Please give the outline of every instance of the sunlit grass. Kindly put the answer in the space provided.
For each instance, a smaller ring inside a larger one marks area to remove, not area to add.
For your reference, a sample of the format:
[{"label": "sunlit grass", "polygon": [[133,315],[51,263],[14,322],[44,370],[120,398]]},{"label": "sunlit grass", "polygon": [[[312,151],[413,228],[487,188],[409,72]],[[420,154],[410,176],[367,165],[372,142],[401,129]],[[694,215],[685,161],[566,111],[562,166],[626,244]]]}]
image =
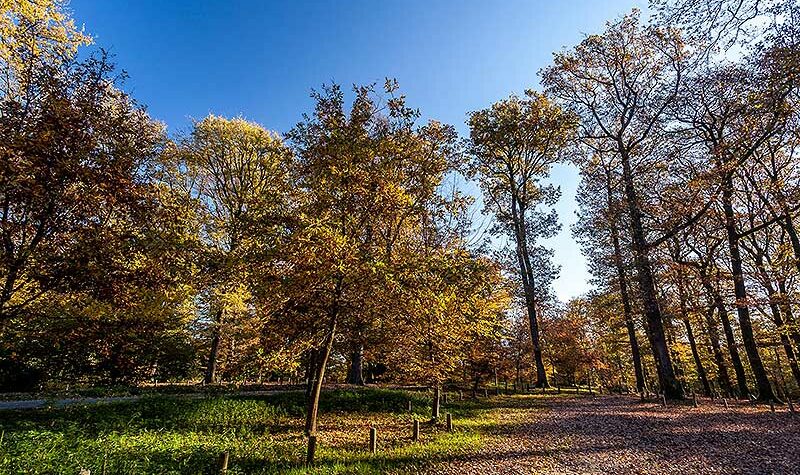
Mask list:
[{"label": "sunlit grass", "polygon": [[[453,413],[455,431],[447,433],[442,420],[437,425],[430,422],[430,403],[428,394],[384,389],[326,391],[322,396],[317,464],[312,468],[302,466],[305,447],[302,393],[286,393],[267,396],[188,398],[169,396],[150,396],[136,402],[1,413],[0,474],[29,474],[75,473],[88,468],[93,473],[122,474],[153,474],[214,473],[220,452],[230,452],[229,474],[262,473],[266,474],[319,473],[414,473],[417,467],[441,461],[479,449],[496,422],[495,413],[499,406],[512,402],[514,397],[453,401],[443,407],[443,413]],[[370,454],[366,448],[370,426],[378,428],[378,454]],[[411,442],[412,419],[421,420],[421,442]],[[408,400],[412,402],[412,412],[408,411]]]}]

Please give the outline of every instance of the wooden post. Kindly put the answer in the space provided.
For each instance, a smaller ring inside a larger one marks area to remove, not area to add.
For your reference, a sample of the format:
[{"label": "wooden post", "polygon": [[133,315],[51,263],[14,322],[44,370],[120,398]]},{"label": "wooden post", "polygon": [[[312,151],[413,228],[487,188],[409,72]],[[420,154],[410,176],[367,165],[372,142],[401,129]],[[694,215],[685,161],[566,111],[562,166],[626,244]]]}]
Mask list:
[{"label": "wooden post", "polygon": [[774,401],[772,400],[769,401],[770,408],[770,412],[774,414],[775,412],[775,408]]},{"label": "wooden post", "polygon": [[413,420],[412,435],[412,439],[414,442],[418,442],[420,437],[420,433],[419,422],[417,419]]},{"label": "wooden post", "polygon": [[793,418],[795,414],[795,408],[792,399],[789,397],[787,397],[788,403],[788,408],[790,413]]},{"label": "wooden post", "polygon": [[448,394],[449,393],[445,392],[443,394],[443,403],[446,404],[448,403]]},{"label": "wooden post", "polygon": [[227,474],[228,469],[229,455],[229,451],[225,451],[220,454],[219,459],[219,474],[223,475]]},{"label": "wooden post", "polygon": [[448,432],[453,432],[452,418],[452,414],[451,413],[447,413],[446,416],[446,427]]},{"label": "wooden post", "polygon": [[697,408],[698,406],[698,401],[695,392],[693,388],[692,393],[693,407]]},{"label": "wooden post", "polygon": [[665,393],[662,392],[661,395],[662,401],[662,405],[665,409],[667,407],[666,396],[665,398]]},{"label": "wooden post", "polygon": [[408,412],[412,412],[412,402],[410,399],[408,402]]},{"label": "wooden post", "polygon": [[317,435],[308,435],[308,444],[306,458],[306,465],[309,466],[313,465],[316,448],[317,440]]},{"label": "wooden post", "polygon": [[462,401],[463,399],[463,391],[461,390],[459,390],[459,401]]},{"label": "wooden post", "polygon": [[484,397],[487,397],[488,399],[488,389],[486,388],[484,388]]},{"label": "wooden post", "polygon": [[370,428],[369,437],[369,441],[370,453],[375,454],[377,450],[377,429],[376,427],[372,427]]},{"label": "wooden post", "polygon": [[645,402],[645,399],[646,401],[644,390],[640,391],[640,400],[641,402]]},{"label": "wooden post", "polygon": [[728,411],[729,407],[728,403],[727,398],[723,397],[723,400],[726,411],[727,409]]}]

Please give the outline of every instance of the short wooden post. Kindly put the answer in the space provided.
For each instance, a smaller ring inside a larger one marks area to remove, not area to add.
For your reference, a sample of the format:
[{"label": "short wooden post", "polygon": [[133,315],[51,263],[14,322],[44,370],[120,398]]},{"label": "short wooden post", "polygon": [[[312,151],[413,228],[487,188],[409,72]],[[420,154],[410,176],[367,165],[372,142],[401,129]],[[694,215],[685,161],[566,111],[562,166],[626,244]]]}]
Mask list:
[{"label": "short wooden post", "polygon": [[420,437],[420,432],[419,421],[415,419],[414,421],[413,419],[412,435],[412,439],[414,442],[418,442]]},{"label": "short wooden post", "polygon": [[306,465],[309,466],[313,465],[314,461],[315,454],[317,441],[317,435],[308,435],[308,444],[306,458]]},{"label": "short wooden post", "polygon": [[369,437],[369,441],[370,453],[375,454],[377,450],[377,429],[376,427],[372,427],[370,428]]},{"label": "short wooden post", "polygon": [[692,392],[693,407],[697,408],[698,406],[698,402],[695,391],[693,389]]},{"label": "short wooden post", "polygon": [[662,405],[665,409],[667,407],[666,396],[665,398],[665,393],[662,392],[661,395],[662,401]]},{"label": "short wooden post", "polygon": [[560,385],[557,384],[557,394],[561,394],[561,390]]},{"label": "short wooden post", "polygon": [[228,469],[229,457],[229,451],[225,451],[220,454],[218,463],[219,469],[219,474],[223,475],[227,474]]},{"label": "short wooden post", "polygon": [[793,401],[792,402],[791,398],[787,398],[788,400],[788,408],[791,415],[793,418],[795,415],[795,409]]},{"label": "short wooden post", "polygon": [[459,390],[459,401],[462,401],[463,399],[463,391],[461,390]]},{"label": "short wooden post", "polygon": [[408,412],[412,412],[412,402],[410,399],[408,402]]},{"label": "short wooden post", "polygon": [[723,402],[726,410],[730,409],[729,408],[728,402],[727,398],[723,397]]},{"label": "short wooden post", "polygon": [[443,394],[443,403],[446,404],[448,403],[448,394],[449,393],[445,392]]},{"label": "short wooden post", "polygon": [[484,388],[484,397],[487,397],[488,399],[488,389],[486,388]]},{"label": "short wooden post", "polygon": [[774,414],[775,412],[775,407],[774,402],[775,401],[771,400],[769,401],[770,411],[770,412]]},{"label": "short wooden post", "polygon": [[451,413],[447,413],[446,416],[446,427],[448,432],[452,432],[453,430],[452,421],[452,417]]}]

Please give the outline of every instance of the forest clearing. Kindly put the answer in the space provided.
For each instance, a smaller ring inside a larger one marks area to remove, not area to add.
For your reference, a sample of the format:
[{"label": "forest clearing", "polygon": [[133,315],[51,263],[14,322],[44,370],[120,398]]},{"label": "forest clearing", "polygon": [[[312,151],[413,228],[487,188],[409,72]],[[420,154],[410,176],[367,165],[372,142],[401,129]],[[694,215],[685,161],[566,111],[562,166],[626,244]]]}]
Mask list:
[{"label": "forest clearing", "polygon": [[[119,473],[135,474],[220,473],[220,455],[227,452],[227,474],[357,473],[432,474],[556,474],[647,473],[688,474],[721,473],[794,473],[800,470],[800,418],[782,407],[773,412],[762,406],[734,401],[699,399],[697,408],[685,402],[664,407],[659,397],[643,401],[636,395],[591,395],[585,387],[578,396],[573,388],[530,393],[489,394],[475,399],[453,391],[442,409],[453,417],[452,433],[443,423],[432,425],[428,419],[430,394],[369,388],[324,391],[321,401],[323,445],[314,469],[303,464],[302,422],[302,393],[282,392],[266,396],[246,393],[188,398],[184,396],[144,396],[136,401],[5,413],[4,443],[0,446],[0,473]],[[376,453],[370,452],[369,428],[377,429]],[[422,420],[418,441],[413,438],[413,420]]]},{"label": "forest clearing", "polygon": [[796,0],[461,0],[384,2],[222,1],[116,2],[89,0],[0,0],[0,474],[488,473],[800,474],[797,421],[800,398],[800,3]]}]

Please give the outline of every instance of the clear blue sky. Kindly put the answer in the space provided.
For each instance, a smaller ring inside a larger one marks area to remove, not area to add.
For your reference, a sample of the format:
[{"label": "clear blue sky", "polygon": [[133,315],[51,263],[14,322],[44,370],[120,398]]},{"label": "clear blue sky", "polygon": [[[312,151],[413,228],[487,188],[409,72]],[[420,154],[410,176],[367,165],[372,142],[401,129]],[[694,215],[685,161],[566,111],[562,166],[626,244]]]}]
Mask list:
[{"label": "clear blue sky", "polygon": [[[578,43],[585,34],[601,31],[604,23],[636,7],[644,9],[647,0],[443,0],[327,1],[141,0],[135,1],[71,0],[70,7],[77,22],[95,37],[96,44],[113,52],[120,67],[131,75],[125,89],[148,107],[152,116],[166,123],[173,132],[187,129],[191,118],[201,118],[209,113],[230,116],[242,116],[284,133],[311,107],[309,91],[331,80],[345,85],[381,82],[386,77],[396,77],[411,106],[420,108],[424,116],[455,125],[463,135],[466,114],[515,92],[538,87],[537,71],[550,63],[552,52]],[[578,179],[574,170],[561,166],[554,171],[551,181],[562,186],[563,196],[558,207],[564,228],[560,236],[550,241],[563,272],[555,285],[557,295],[565,300],[587,290],[585,264],[568,228],[574,220],[574,194]]]}]

